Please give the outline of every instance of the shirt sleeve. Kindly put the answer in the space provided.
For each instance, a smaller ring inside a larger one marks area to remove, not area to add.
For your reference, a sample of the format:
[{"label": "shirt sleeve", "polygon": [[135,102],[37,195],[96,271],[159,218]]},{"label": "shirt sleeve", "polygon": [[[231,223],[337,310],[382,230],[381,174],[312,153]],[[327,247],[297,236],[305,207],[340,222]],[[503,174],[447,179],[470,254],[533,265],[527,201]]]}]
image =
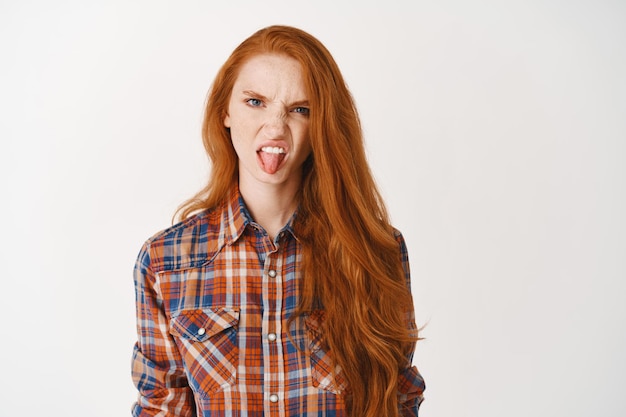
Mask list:
[{"label": "shirt sleeve", "polygon": [[133,381],[139,392],[137,401],[132,408],[132,416],[137,417],[157,416],[172,417],[188,417],[195,416],[195,407],[193,395],[186,378],[182,359],[173,338],[169,332],[168,320],[163,310],[155,275],[151,269],[150,246],[145,243],[138,257],[134,271],[138,341],[135,345],[132,360],[132,375]]},{"label": "shirt sleeve", "polygon": [[[412,366],[415,343],[407,356],[407,367],[400,375],[398,385],[400,409],[400,414],[405,417],[413,416],[417,417],[419,406],[423,400],[423,393],[425,389],[425,383],[416,366]],[[396,230],[396,237],[400,246],[401,257],[408,291],[411,291],[410,268],[409,264],[408,251],[402,234]],[[412,335],[418,335],[418,329],[415,320],[415,314],[412,307],[407,314],[407,326]]]}]

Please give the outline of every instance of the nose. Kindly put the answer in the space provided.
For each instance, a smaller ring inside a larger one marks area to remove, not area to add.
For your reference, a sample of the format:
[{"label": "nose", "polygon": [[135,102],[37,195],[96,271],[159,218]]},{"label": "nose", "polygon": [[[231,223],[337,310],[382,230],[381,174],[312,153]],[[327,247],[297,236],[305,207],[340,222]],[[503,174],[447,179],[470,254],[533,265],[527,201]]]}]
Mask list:
[{"label": "nose", "polygon": [[265,124],[264,129],[267,136],[271,139],[275,139],[282,138],[286,134],[287,128],[287,124],[286,117],[285,113],[281,111],[279,113],[278,111],[271,114]]}]

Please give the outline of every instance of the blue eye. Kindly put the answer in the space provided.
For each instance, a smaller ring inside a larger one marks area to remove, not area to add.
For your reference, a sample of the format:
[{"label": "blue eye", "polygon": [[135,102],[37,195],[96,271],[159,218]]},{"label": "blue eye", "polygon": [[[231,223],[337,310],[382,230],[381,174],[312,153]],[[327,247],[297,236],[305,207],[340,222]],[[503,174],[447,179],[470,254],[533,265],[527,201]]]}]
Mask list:
[{"label": "blue eye", "polygon": [[251,98],[245,101],[250,105],[254,107],[258,107],[262,105],[262,101],[258,99],[254,98]]},{"label": "blue eye", "polygon": [[310,109],[306,107],[296,107],[294,110],[294,112],[304,115],[308,115],[307,116],[310,114]]}]

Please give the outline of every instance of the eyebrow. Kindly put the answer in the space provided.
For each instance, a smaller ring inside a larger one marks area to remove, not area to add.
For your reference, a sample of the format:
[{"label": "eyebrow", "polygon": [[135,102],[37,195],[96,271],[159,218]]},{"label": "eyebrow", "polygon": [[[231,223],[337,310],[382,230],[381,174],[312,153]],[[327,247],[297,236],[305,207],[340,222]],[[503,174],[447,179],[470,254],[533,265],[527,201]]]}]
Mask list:
[{"label": "eyebrow", "polygon": [[[267,97],[263,95],[252,90],[246,90],[242,91],[243,94],[249,96],[254,97],[266,102],[271,101]],[[309,100],[304,99],[306,100],[299,100],[289,104],[291,105],[289,106],[308,106],[309,104]]]}]

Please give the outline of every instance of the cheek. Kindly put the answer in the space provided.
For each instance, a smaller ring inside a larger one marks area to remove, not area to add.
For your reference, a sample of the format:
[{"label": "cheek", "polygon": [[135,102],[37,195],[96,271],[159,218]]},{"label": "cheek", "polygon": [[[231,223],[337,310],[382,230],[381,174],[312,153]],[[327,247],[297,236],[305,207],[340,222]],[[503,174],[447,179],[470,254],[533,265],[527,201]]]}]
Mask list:
[{"label": "cheek", "polygon": [[241,140],[249,137],[254,134],[255,130],[255,126],[258,125],[258,121],[254,120],[254,118],[247,115],[242,115],[234,114],[229,116],[227,121],[225,118],[225,126],[227,122],[231,132],[231,137],[237,137]]},{"label": "cheek", "polygon": [[308,154],[311,152],[312,148],[310,136],[308,126],[306,126],[299,132],[299,136],[300,146],[304,152]]},{"label": "cheek", "polygon": [[245,145],[243,141],[236,135],[231,135],[231,136],[230,140],[233,145],[233,149],[235,149],[235,152],[237,155],[240,159],[245,150]]}]

